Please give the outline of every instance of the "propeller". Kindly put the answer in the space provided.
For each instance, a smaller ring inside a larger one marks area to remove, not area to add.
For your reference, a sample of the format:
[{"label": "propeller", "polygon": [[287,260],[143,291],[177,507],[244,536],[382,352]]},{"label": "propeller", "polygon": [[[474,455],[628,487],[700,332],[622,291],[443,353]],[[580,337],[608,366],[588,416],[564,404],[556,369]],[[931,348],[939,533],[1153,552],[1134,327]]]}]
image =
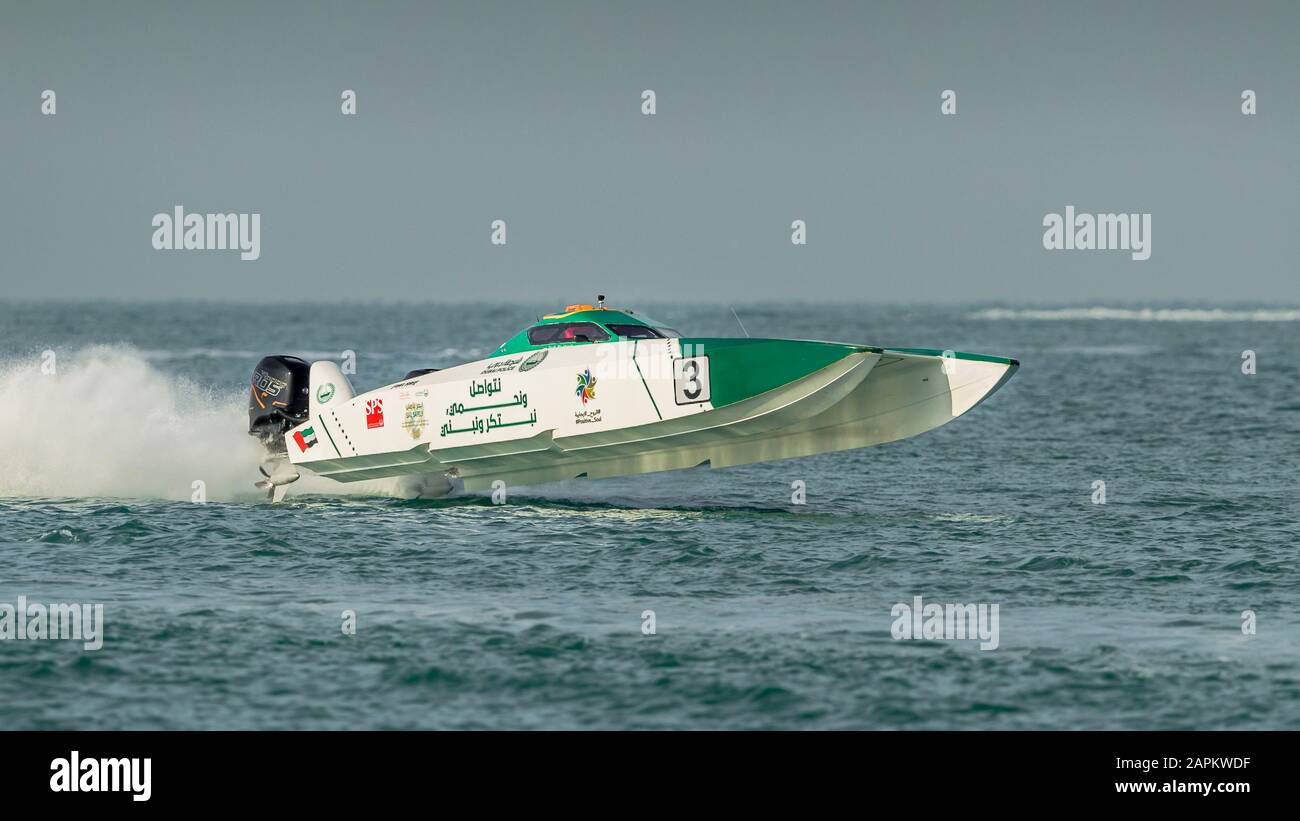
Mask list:
[{"label": "propeller", "polygon": [[258,470],[265,478],[254,483],[256,488],[268,491],[268,500],[274,503],[282,500],[285,493],[285,486],[298,480],[300,475],[287,460],[269,460],[258,466]]}]

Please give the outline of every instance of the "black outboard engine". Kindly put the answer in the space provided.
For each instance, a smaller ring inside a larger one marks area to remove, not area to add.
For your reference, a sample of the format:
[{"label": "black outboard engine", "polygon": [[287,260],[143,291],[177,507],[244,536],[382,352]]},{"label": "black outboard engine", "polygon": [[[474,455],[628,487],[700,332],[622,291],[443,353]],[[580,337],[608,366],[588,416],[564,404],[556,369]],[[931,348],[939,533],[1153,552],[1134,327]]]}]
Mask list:
[{"label": "black outboard engine", "polygon": [[287,430],[306,420],[309,412],[310,387],[309,382],[310,364],[300,358],[284,355],[265,356],[257,365],[252,376],[249,404],[249,434],[258,438],[266,448],[274,453],[286,452],[283,435]]}]

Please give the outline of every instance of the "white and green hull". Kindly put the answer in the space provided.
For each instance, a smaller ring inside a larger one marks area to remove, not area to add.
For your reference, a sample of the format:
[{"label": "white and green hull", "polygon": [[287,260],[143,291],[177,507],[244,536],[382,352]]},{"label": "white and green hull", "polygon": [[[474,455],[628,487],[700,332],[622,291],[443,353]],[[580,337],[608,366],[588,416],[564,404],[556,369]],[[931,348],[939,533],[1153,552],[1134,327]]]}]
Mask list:
[{"label": "white and green hull", "polygon": [[444,474],[471,491],[506,485],[534,484],[581,477],[600,478],[709,465],[722,467],[864,447],[917,435],[961,416],[999,388],[1019,367],[1014,360],[983,356],[786,340],[644,339],[557,347],[499,356],[428,374],[355,396],[335,364],[321,361],[311,367],[310,418],[285,435],[289,458],[296,468],[344,482],[414,474]]}]

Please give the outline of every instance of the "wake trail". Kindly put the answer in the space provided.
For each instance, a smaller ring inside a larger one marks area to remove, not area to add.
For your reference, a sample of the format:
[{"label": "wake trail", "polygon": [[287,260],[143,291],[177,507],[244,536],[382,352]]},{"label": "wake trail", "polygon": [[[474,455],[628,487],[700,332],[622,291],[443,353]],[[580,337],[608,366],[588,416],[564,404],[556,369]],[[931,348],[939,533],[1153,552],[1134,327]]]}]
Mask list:
[{"label": "wake trail", "polygon": [[[58,356],[53,373],[46,373],[38,356],[0,362],[0,497],[143,498],[193,501],[198,481],[208,501],[255,501],[266,496],[253,487],[262,448],[248,435],[244,392],[209,388],[156,368],[137,349],[121,346],[92,346]],[[380,481],[345,485],[306,475],[289,489],[290,494],[402,495],[395,481]]]}]

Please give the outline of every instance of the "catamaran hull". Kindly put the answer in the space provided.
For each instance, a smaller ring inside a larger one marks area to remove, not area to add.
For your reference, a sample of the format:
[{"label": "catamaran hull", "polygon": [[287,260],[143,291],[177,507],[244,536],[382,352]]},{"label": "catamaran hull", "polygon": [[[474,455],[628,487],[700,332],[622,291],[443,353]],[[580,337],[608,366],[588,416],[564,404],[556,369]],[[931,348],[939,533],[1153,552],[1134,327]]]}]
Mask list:
[{"label": "catamaran hull", "polygon": [[334,363],[318,362],[311,365],[310,417],[284,435],[288,456],[294,467],[343,482],[417,474],[435,474],[455,480],[469,491],[587,477],[601,478],[710,465],[724,467],[870,446],[917,435],[961,416],[1001,387],[1019,367],[1015,360],[971,354],[784,340],[658,339],[545,349],[528,355],[502,356],[416,377],[356,397]]}]

